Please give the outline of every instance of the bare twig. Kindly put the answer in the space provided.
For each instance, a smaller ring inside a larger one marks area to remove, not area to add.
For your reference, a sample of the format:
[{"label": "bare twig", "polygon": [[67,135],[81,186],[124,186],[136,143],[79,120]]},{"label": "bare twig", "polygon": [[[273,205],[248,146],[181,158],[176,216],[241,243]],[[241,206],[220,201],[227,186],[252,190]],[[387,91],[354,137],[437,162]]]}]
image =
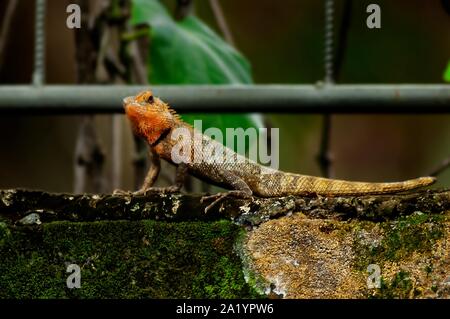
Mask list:
[{"label": "bare twig", "polygon": [[0,36],[0,71],[2,68],[5,52],[5,47],[8,41],[10,34],[10,30],[12,21],[17,8],[18,0],[9,0],[7,7],[4,14],[3,20],[1,25]]},{"label": "bare twig", "polygon": [[444,171],[450,167],[450,157],[443,161],[433,170],[432,171],[428,176],[433,176],[435,177],[439,175],[444,172]]},{"label": "bare twig", "polygon": [[227,42],[233,46],[235,46],[235,43],[232,34],[224,16],[223,11],[219,2],[219,0],[209,0],[210,5],[214,14],[219,27]]},{"label": "bare twig", "polygon": [[319,154],[317,158],[322,175],[328,178],[334,177],[334,173],[332,171],[332,155],[330,149],[331,132],[332,132],[331,126],[332,124],[331,118],[331,114],[324,114],[322,124],[321,141]]}]

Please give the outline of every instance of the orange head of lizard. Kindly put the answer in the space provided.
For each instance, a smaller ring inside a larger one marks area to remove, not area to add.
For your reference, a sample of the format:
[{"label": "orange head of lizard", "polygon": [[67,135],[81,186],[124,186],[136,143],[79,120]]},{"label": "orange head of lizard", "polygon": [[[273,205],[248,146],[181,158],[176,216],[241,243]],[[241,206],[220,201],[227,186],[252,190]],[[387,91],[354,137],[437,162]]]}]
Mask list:
[{"label": "orange head of lizard", "polygon": [[176,114],[169,107],[169,106],[158,98],[153,96],[152,91],[144,91],[135,96],[126,97],[123,101],[126,114],[132,125],[133,130],[135,134],[144,138],[152,145],[157,141],[173,127],[178,118]]}]

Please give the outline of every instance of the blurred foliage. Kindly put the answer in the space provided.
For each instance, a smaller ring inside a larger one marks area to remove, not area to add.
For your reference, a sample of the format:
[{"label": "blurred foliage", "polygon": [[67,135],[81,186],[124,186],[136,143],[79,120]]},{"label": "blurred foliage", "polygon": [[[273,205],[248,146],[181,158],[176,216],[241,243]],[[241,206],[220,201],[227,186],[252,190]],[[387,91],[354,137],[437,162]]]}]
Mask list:
[{"label": "blurred foliage", "polygon": [[149,59],[150,67],[150,80],[156,84],[248,84],[252,82],[249,62],[238,52],[224,41],[206,25],[196,17],[192,15],[188,15],[180,21],[175,21],[170,15],[164,6],[157,0],[135,0],[133,3],[132,24],[148,23],[151,27],[150,35],[151,39],[151,46]]},{"label": "blurred foliage", "polygon": [[[148,60],[149,70],[149,81],[153,84],[251,84],[252,80],[250,64],[244,56],[218,36],[215,32],[195,16],[189,15],[179,21],[175,20],[158,0],[133,0],[132,24],[136,25],[144,23],[151,26],[149,36],[151,40]],[[197,120],[203,120],[202,128],[215,127],[221,129],[224,134],[227,127],[240,127],[245,128],[262,126],[260,118],[256,116],[236,114],[231,115],[203,114],[183,115],[183,119],[192,124]]]},{"label": "blurred foliage", "polygon": [[444,73],[444,81],[449,82],[450,82],[450,60],[449,62],[446,69]]}]

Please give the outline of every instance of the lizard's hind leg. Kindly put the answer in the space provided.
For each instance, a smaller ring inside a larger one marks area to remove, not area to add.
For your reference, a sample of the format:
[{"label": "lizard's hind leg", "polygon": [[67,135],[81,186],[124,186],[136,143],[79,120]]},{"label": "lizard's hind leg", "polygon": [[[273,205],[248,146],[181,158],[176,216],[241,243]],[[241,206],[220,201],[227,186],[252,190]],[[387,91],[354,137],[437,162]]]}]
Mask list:
[{"label": "lizard's hind leg", "polygon": [[219,193],[201,197],[201,204],[206,200],[214,199],[214,201],[205,208],[204,212],[206,213],[220,202],[227,197],[231,196],[235,198],[246,199],[253,199],[252,195],[253,193],[251,189],[243,179],[228,171],[220,170],[218,174],[222,182],[230,186],[233,190],[226,192]]}]

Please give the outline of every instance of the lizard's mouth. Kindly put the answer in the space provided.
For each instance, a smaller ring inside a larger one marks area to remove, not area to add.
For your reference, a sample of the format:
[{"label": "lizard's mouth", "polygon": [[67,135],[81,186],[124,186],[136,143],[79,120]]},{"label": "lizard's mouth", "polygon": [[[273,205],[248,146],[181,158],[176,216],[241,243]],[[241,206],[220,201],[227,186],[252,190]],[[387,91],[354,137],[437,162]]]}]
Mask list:
[{"label": "lizard's mouth", "polygon": [[134,96],[127,96],[129,97],[125,97],[123,100],[123,105],[126,109],[126,106],[133,103],[134,101]]},{"label": "lizard's mouth", "polygon": [[142,111],[145,109],[145,105],[144,105],[141,103],[137,102],[134,96],[128,96],[123,99],[123,106],[127,114],[130,112],[134,111],[134,112],[138,111]]},{"label": "lizard's mouth", "polygon": [[125,109],[129,106],[145,108],[144,107],[151,105],[155,101],[152,95],[145,100],[142,100],[135,96],[128,96],[123,99],[123,105]]}]

